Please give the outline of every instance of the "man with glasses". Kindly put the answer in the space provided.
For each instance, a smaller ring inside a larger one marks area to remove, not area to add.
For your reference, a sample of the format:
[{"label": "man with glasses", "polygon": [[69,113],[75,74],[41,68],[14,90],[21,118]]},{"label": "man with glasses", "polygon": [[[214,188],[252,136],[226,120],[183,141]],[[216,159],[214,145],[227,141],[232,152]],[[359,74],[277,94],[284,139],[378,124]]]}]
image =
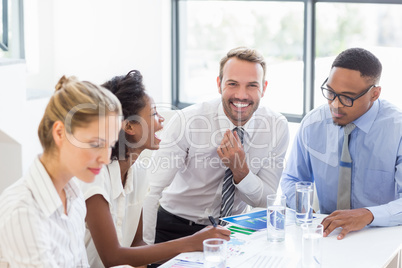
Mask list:
[{"label": "man with glasses", "polygon": [[281,186],[288,199],[288,206],[295,209],[295,183],[299,181],[308,181],[315,182],[319,203],[320,213],[331,214],[323,220],[324,236],[328,236],[336,228],[343,227],[337,238],[342,239],[348,232],[359,230],[367,225],[378,226],[390,226],[402,224],[402,111],[387,101],[379,99],[381,88],[378,84],[381,76],[382,66],[379,60],[369,51],[359,48],[351,48],[339,54],[332,65],[329,76],[321,86],[323,96],[328,100],[328,104],[317,108],[305,116],[298,132],[281,179]]}]

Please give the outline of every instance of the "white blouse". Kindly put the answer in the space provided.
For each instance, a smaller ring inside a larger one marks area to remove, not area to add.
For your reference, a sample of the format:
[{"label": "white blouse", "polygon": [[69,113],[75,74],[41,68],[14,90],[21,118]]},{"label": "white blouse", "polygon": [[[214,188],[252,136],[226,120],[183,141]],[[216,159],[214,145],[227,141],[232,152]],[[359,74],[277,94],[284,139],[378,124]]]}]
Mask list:
[{"label": "white blouse", "polygon": [[26,175],[5,190],[0,197],[0,267],[89,267],[83,241],[84,237],[86,208],[82,194],[74,179],[70,180],[65,187],[67,202],[67,216],[64,212],[64,207],[51,179],[39,159],[37,157]]},{"label": "white blouse", "polygon": [[[114,161],[110,164],[104,167],[93,183],[88,184],[84,183],[79,183],[84,194],[85,200],[94,195],[98,194],[102,195],[109,204],[110,211],[114,222],[118,239],[121,246],[126,247],[130,247],[136,233],[140,218],[145,197],[148,191],[148,183],[145,177],[145,171],[138,159],[129,169],[127,174],[127,178],[124,189],[121,180],[120,167],[118,161]],[[85,235],[85,243],[87,251],[89,263],[92,268],[104,267],[96,249],[89,230],[88,226]]]}]

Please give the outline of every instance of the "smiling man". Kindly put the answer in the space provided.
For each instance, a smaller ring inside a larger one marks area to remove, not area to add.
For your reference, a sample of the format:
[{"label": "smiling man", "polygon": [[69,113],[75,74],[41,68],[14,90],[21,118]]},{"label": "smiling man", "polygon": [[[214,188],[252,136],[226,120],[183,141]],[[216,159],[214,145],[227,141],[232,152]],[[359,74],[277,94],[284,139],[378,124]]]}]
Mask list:
[{"label": "smiling man", "polygon": [[182,110],[182,116],[178,115],[171,119],[162,136],[161,149],[154,154],[152,162],[156,166],[151,166],[148,171],[150,182],[150,192],[144,208],[145,240],[153,243],[156,225],[156,243],[174,239],[192,234],[210,224],[208,217],[212,215],[215,219],[244,212],[247,206],[265,207],[267,194],[275,193],[278,186],[289,138],[288,127],[285,117],[265,107],[259,107],[260,100],[266,92],[268,82],[265,80],[266,64],[264,58],[255,50],[242,47],[231,50],[221,61],[217,85],[221,98],[191,106]]},{"label": "smiling man", "polygon": [[329,103],[312,111],[303,119],[282,177],[281,186],[288,199],[288,206],[295,208],[295,183],[299,181],[315,181],[321,214],[331,214],[323,220],[324,236],[328,236],[335,228],[343,227],[337,238],[341,239],[351,231],[357,231],[368,225],[377,226],[390,226],[402,224],[402,111],[390,103],[379,98],[381,92],[380,81],[382,66],[379,60],[370,52],[361,48],[352,48],[340,53],[333,63],[329,76],[321,86],[322,93]]}]

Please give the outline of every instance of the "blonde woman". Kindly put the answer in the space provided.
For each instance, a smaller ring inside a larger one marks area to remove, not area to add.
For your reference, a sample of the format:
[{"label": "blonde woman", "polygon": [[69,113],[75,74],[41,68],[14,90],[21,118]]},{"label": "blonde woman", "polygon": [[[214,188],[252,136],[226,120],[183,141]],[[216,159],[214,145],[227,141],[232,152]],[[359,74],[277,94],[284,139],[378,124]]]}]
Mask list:
[{"label": "blonde woman", "polygon": [[84,182],[92,182],[103,166],[109,163],[111,148],[117,140],[117,134],[121,126],[121,107],[117,98],[108,91],[89,82],[79,81],[73,77],[67,78],[63,76],[56,86],[56,91],[49,101],[38,130],[39,138],[43,148],[44,152],[35,159],[28,173],[23,177],[5,190],[0,197],[0,267],[89,267],[84,244],[86,206],[81,192],[73,176]]}]

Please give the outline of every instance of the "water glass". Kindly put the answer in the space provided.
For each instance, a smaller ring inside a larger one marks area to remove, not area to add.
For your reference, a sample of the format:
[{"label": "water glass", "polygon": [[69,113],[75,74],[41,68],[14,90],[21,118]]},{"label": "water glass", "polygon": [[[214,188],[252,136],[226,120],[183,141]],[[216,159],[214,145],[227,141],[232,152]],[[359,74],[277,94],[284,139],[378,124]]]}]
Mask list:
[{"label": "water glass", "polygon": [[212,239],[207,239],[203,241],[204,261],[204,267],[207,268],[226,268],[227,248],[227,241],[223,239],[217,238],[210,238]]},{"label": "water glass", "polygon": [[284,195],[271,194],[267,196],[267,240],[273,242],[279,242],[284,241],[285,237],[285,228],[286,196]]},{"label": "water glass", "polygon": [[302,268],[318,268],[322,267],[322,250],[321,243],[323,235],[323,225],[321,224],[305,223],[301,225],[302,231]]},{"label": "water glass", "polygon": [[312,223],[313,215],[313,207],[312,209],[313,202],[314,190],[314,186],[312,182],[306,182],[302,181],[304,182],[297,182],[296,185],[296,225],[300,225],[304,223]]}]

